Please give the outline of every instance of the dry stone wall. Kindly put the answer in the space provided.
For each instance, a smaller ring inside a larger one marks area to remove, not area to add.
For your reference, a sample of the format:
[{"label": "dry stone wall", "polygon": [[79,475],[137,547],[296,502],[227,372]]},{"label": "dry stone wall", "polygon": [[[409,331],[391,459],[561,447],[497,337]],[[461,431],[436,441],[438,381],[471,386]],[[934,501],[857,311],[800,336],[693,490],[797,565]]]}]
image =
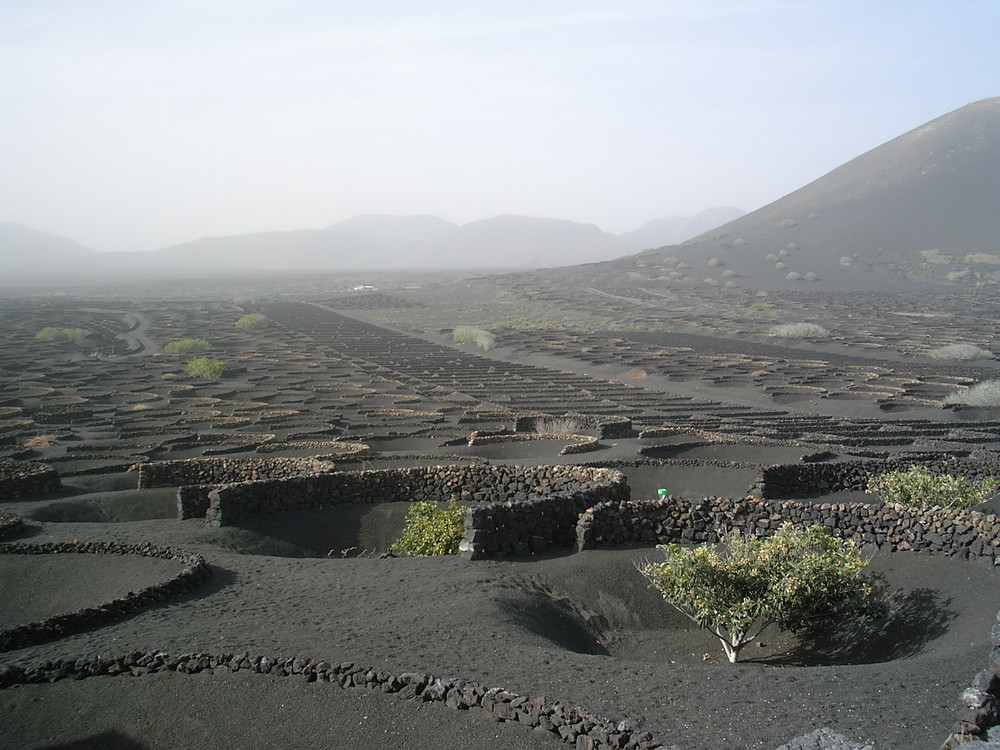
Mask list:
[{"label": "dry stone wall", "polygon": [[754,496],[770,499],[845,491],[864,491],[870,478],[876,475],[892,471],[904,470],[915,464],[927,467],[934,474],[948,474],[973,479],[980,479],[991,476],[1000,476],[1000,466],[994,461],[978,460],[941,456],[931,458],[874,460],[826,463],[810,462],[772,466],[764,469],[751,491]]},{"label": "dry stone wall", "polygon": [[222,484],[298,476],[332,471],[334,467],[330,463],[312,458],[286,458],[240,459],[211,458],[143,463],[138,465],[139,478],[137,486],[141,489],[189,485]]},{"label": "dry stone wall", "polygon": [[440,703],[453,710],[479,709],[498,722],[518,722],[526,728],[545,733],[573,748],[618,748],[622,750],[654,750],[665,746],[650,733],[640,730],[629,720],[614,721],[545,697],[532,698],[495,687],[485,687],[475,682],[412,672],[398,674],[349,662],[334,663],[313,658],[252,656],[247,652],[240,654],[217,654],[195,653],[172,655],[158,651],[135,651],[125,655],[109,658],[83,658],[71,660],[52,660],[29,666],[11,665],[0,668],[0,689],[20,684],[50,683],[63,679],[82,679],[94,676],[138,676],[169,671],[183,674],[247,672],[279,677],[292,676],[311,682],[330,683],[344,689],[377,690],[404,700]]},{"label": "dry stone wall", "polygon": [[35,461],[26,461],[4,458],[0,458],[0,499],[14,499],[34,495],[58,492],[62,487],[60,478],[56,470],[47,464]]},{"label": "dry stone wall", "polygon": [[1000,554],[1000,518],[992,514],[943,508],[917,509],[897,504],[835,503],[812,503],[755,499],[708,498],[691,500],[669,496],[662,499],[636,502],[606,503],[590,508],[581,515],[576,529],[578,550],[627,545],[654,545],[674,543],[716,542],[733,529],[755,536],[768,536],[787,522],[801,526],[822,525],[834,536],[853,539],[862,544],[872,544],[882,551],[916,551],[968,558],[987,559],[996,565]]},{"label": "dry stone wall", "polygon": [[0,544],[0,554],[40,555],[45,554],[93,554],[136,555],[178,561],[184,565],[177,575],[163,582],[95,606],[51,617],[45,620],[20,625],[0,632],[0,652],[7,651],[50,641],[81,630],[124,618],[132,612],[146,605],[170,599],[188,592],[212,574],[211,570],[203,557],[173,548],[153,545],[148,542],[133,544],[109,542],[31,544],[24,542]]},{"label": "dry stone wall", "polygon": [[[628,500],[629,490],[623,475],[615,470],[568,466],[514,466],[456,465],[330,473],[228,484],[214,488],[208,494],[207,521],[216,527],[275,512],[331,507],[346,503],[375,504],[394,501],[446,500],[453,497],[462,502],[479,505],[468,510],[463,551],[472,559],[536,553],[553,546],[573,547],[577,517],[586,508],[597,503]],[[190,492],[192,498],[201,490],[184,487],[181,492]]]}]

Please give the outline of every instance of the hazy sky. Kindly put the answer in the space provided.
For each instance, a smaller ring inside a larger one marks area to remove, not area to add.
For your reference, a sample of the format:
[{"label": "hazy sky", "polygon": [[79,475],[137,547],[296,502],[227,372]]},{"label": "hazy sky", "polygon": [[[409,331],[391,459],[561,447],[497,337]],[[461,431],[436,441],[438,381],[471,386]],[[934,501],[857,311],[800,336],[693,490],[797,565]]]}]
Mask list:
[{"label": "hazy sky", "polygon": [[726,205],[753,210],[792,191],[861,153],[966,103],[1000,94],[1000,0],[223,0],[0,0],[0,219],[67,236],[100,250],[149,250],[209,235],[323,227],[363,213],[432,214],[460,224],[501,214],[537,215],[591,223],[617,234],[652,219]]}]

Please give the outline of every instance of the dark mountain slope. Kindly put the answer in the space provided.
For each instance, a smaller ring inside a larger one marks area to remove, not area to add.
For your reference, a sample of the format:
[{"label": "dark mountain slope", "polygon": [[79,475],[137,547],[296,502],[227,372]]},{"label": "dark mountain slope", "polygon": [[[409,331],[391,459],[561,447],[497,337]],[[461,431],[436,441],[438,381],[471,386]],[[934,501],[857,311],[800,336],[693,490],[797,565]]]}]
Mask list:
[{"label": "dark mountain slope", "polygon": [[[689,275],[700,280],[726,269],[739,274],[743,285],[769,288],[802,285],[802,277],[814,274],[830,288],[872,288],[881,284],[922,281],[962,284],[1000,283],[1000,130],[1000,97],[973,103],[910,131],[854,159],[795,192],[685,244],[642,254],[646,265],[676,258],[690,265]],[[712,257],[721,262],[707,266]]]}]

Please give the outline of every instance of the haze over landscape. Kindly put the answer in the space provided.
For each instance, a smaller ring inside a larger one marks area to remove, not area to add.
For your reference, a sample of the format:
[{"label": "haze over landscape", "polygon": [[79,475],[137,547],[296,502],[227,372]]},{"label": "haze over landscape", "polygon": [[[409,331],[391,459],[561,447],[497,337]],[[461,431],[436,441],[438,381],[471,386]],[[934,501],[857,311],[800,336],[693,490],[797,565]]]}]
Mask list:
[{"label": "haze over landscape", "polygon": [[[767,0],[337,1],[17,0],[0,4],[0,574],[0,745],[37,750],[90,747],[159,750],[292,747],[691,750],[950,750],[1000,747],[1000,586],[1000,70],[1000,2]],[[708,621],[639,574],[662,545],[731,547],[733,533],[763,540],[790,525],[860,559],[865,618],[849,618],[809,562],[753,566],[748,581],[711,564],[725,591],[688,587]],[[419,532],[410,523],[435,506],[452,520]],[[719,645],[726,629],[743,639],[739,663]],[[770,616],[805,594],[817,608]],[[434,537],[433,554],[404,545],[405,538]],[[763,580],[787,567],[778,593]]]},{"label": "haze over landscape", "polygon": [[0,220],[67,237],[100,251],[150,251],[203,238],[318,229],[361,215],[435,216],[460,226],[502,215],[545,217],[596,226],[614,235],[632,232],[655,218],[696,215],[712,206],[758,209],[887,140],[966,104],[996,94],[995,2],[882,3],[754,2],[479,3],[355,3],[275,2],[195,4],[176,0],[149,5],[109,1],[83,4],[47,0],[0,7],[0,93],[8,114],[0,125]]}]

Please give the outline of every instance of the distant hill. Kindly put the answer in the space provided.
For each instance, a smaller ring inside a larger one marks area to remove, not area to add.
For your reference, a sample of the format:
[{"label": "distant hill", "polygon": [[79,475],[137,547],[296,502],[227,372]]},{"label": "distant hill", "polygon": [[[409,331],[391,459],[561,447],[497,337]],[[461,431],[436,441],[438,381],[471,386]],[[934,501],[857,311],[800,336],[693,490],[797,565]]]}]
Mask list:
[{"label": "distant hill", "polygon": [[72,239],[58,235],[32,229],[14,223],[6,222],[0,224],[0,252],[5,257],[35,253],[40,253],[48,255],[65,255],[97,252],[92,248],[88,247]]},{"label": "distant hill", "polygon": [[672,216],[652,220],[635,230],[618,235],[618,239],[629,251],[637,251],[678,244],[716,228],[747,214],[743,210],[730,207],[719,207],[707,209],[692,217]]},{"label": "distant hill", "polygon": [[28,228],[14,223],[0,223],[0,263],[5,277],[16,277],[20,275],[51,271],[62,264],[83,261],[96,254],[95,250],[69,238]]},{"label": "distant hill", "polygon": [[647,268],[670,273],[679,261],[690,268],[684,272],[692,278],[718,278],[721,272],[730,271],[739,286],[763,288],[810,288],[804,278],[815,278],[828,288],[869,289],[895,283],[1000,284],[1000,97],[972,103],[906,133],[854,159],[804,187],[764,207],[699,236],[683,246],[648,251],[635,258]]},{"label": "distant hill", "polygon": [[605,260],[620,256],[626,249],[617,239],[594,226],[553,219],[512,216],[501,216],[460,226],[432,217],[361,216],[322,230],[303,230],[223,237],[208,237],[163,249],[155,253],[158,263],[174,266],[236,269],[240,270],[279,269],[431,268],[531,268]]},{"label": "distant hill", "polygon": [[418,215],[410,216],[378,215],[373,214],[354,217],[330,226],[328,230],[344,231],[373,240],[385,242],[430,242],[438,240],[458,228],[455,224],[434,216]]}]

